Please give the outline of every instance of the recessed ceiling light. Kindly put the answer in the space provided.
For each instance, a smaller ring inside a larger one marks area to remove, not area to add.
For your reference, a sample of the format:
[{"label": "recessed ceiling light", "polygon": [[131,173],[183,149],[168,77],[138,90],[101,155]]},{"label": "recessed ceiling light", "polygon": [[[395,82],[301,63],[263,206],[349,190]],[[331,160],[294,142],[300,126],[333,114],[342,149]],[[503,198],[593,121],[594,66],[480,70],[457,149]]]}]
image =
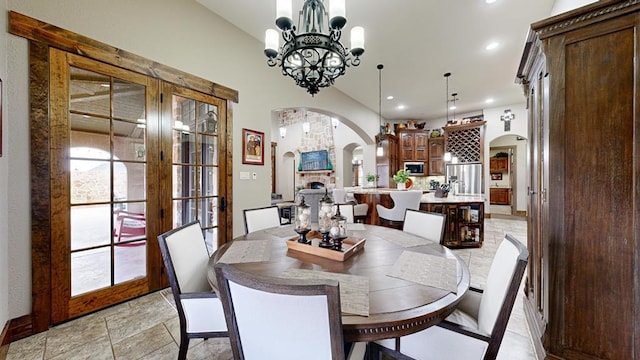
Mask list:
[{"label": "recessed ceiling light", "polygon": [[406,106],[401,104],[402,105],[398,105],[397,108],[399,110],[403,110],[407,107]]},{"label": "recessed ceiling light", "polygon": [[454,104],[452,107],[451,105],[449,109],[451,110],[455,110],[457,108]]},{"label": "recessed ceiling light", "polygon": [[487,4],[491,4],[496,2],[496,0],[485,0],[485,1]]},{"label": "recessed ceiling light", "polygon": [[494,99],[493,98],[489,98],[485,100],[485,103],[490,104],[494,102]]},{"label": "recessed ceiling light", "polygon": [[485,49],[491,51],[489,50],[493,50],[499,47],[499,43],[497,42],[492,42],[487,45],[486,45]]},{"label": "recessed ceiling light", "polygon": [[395,98],[394,97],[390,95],[386,97],[387,100],[391,100]]}]

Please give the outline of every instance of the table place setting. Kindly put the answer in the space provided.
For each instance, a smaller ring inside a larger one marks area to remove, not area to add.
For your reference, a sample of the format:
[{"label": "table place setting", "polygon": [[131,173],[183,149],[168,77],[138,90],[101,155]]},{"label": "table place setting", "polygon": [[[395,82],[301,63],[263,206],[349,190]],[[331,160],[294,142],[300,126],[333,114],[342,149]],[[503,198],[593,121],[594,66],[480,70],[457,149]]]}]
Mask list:
[{"label": "table place setting", "polygon": [[286,225],[277,227],[276,227],[265,229],[264,232],[270,235],[272,235],[281,238],[286,238],[290,237],[295,233],[293,229],[293,225],[289,224]]},{"label": "table place setting", "polygon": [[246,240],[242,241],[233,241],[218,261],[218,262],[230,264],[237,263],[244,263],[269,261],[271,256],[271,240]]},{"label": "table place setting", "polygon": [[377,230],[377,235],[385,240],[406,248],[411,247],[423,245],[434,244],[434,242],[428,239],[416,236],[406,233],[392,229],[386,228],[381,228]]},{"label": "table place setting", "polygon": [[301,269],[288,269],[281,274],[281,277],[306,280],[311,279],[331,279],[339,282],[341,306],[343,314],[349,314],[363,316],[369,316],[369,280],[366,276],[351,275]]},{"label": "table place setting", "polygon": [[457,293],[457,263],[455,259],[444,257],[408,251],[404,251],[397,260],[394,265],[389,276],[398,278],[424,285],[438,288],[449,291],[453,293]]}]

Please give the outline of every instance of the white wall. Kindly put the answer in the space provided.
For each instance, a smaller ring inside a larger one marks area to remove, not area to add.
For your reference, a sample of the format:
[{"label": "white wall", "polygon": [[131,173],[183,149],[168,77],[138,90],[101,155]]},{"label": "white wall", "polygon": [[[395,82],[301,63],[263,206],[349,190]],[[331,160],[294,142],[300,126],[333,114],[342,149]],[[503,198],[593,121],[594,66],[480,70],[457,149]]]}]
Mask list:
[{"label": "white wall", "polygon": [[556,0],[553,7],[551,11],[551,16],[557,15],[574,9],[591,3],[597,2],[599,0]]},{"label": "white wall", "polygon": [[[527,112],[525,107],[525,102],[516,104],[487,109],[483,111],[485,121],[487,121],[485,132],[485,157],[484,161],[485,167],[485,194],[489,192],[487,184],[490,184],[490,173],[488,168],[490,152],[490,145],[492,141],[505,135],[516,135],[527,139],[528,123]],[[527,145],[528,140],[518,141],[517,152],[517,211],[526,211],[527,207],[527,197],[526,199],[528,169],[526,160],[526,156],[528,149]],[[515,119],[511,121],[511,130],[507,132],[504,131],[504,123],[500,120],[500,116],[504,114],[504,109],[510,109],[513,114],[515,114]],[[491,209],[487,206],[485,210],[489,214]]]},{"label": "white wall", "polygon": [[[278,69],[267,67],[263,52],[263,44],[232,26],[194,1],[188,0],[114,0],[101,2],[80,0],[53,1],[49,0],[9,0],[7,8],[175,68],[204,78],[239,91],[239,104],[232,104],[234,117],[233,130],[233,188],[234,236],[243,234],[242,209],[269,205],[271,188],[270,158],[265,156],[265,166],[241,165],[241,129],[246,128],[265,132],[265,145],[271,142],[271,110],[292,107],[306,107],[326,110],[340,114],[370,135],[377,131],[377,115],[333,88],[323,90],[313,98],[297,86],[291,79],[283,77]],[[8,40],[6,52],[8,81],[11,88],[4,100],[11,104],[7,118],[11,123],[5,127],[7,143],[5,149],[11,148],[11,153],[0,161],[1,174],[11,174],[11,182],[4,186],[0,179],[0,193],[7,194],[8,214],[0,220],[0,231],[7,226],[7,217],[11,216],[8,250],[8,266],[0,256],[0,273],[8,273],[8,317],[13,318],[29,313],[31,309],[30,246],[30,222],[29,161],[27,40],[7,34]],[[257,180],[238,181],[240,171],[257,172]],[[347,71],[356,71],[365,66],[373,66],[364,59],[360,68],[351,68]],[[2,316],[0,304],[0,321]]]},{"label": "white wall", "polygon": [[[8,247],[9,242],[8,231],[8,166],[9,150],[7,145],[8,135],[8,109],[6,89],[8,84],[7,80],[7,58],[4,56],[0,56],[0,77],[3,81],[2,89],[3,93],[0,102],[2,102],[2,138],[0,139],[1,149],[3,155],[0,159],[0,332],[9,319],[9,295],[8,274],[9,272]],[[7,54],[7,33],[0,30],[0,54]],[[7,16],[0,16],[0,29],[7,29]],[[6,8],[6,2],[2,2],[3,10]]]}]

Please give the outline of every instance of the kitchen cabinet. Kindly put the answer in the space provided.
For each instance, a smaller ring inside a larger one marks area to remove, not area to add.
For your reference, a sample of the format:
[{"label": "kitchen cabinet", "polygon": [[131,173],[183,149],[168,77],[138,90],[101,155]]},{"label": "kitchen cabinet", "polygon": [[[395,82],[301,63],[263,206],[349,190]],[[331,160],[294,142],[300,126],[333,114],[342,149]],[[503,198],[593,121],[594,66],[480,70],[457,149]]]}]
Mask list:
[{"label": "kitchen cabinet", "polygon": [[422,130],[415,130],[403,129],[398,132],[398,135],[400,143],[400,162],[411,161],[415,161],[428,162],[428,146],[429,132]]},{"label": "kitchen cabinet", "polygon": [[450,152],[452,156],[457,157],[460,163],[484,162],[484,134],[486,121],[482,120],[477,120],[461,125],[448,125],[444,127],[445,151]]},{"label": "kitchen cabinet", "polygon": [[437,175],[445,175],[444,152],[444,137],[438,137],[434,138],[429,138],[428,141],[428,160],[429,164],[428,171],[428,175],[432,176]]},{"label": "kitchen cabinet", "polygon": [[490,204],[503,205],[510,205],[510,197],[511,189],[507,188],[490,188]]},{"label": "kitchen cabinet", "polygon": [[446,221],[443,240],[441,244],[450,248],[476,248],[482,246],[484,234],[484,201],[472,201],[456,200],[455,196],[451,195],[451,198],[444,198],[435,200],[431,202],[422,202],[420,206],[421,210],[432,212],[441,213],[446,215]]},{"label": "kitchen cabinet", "polygon": [[498,158],[490,158],[490,171],[493,172],[508,172],[509,168],[509,158],[507,157],[502,157]]},{"label": "kitchen cabinet", "polygon": [[377,182],[377,186],[386,188],[390,187],[390,184],[393,184],[392,179],[393,175],[399,170],[398,151],[398,137],[390,134],[382,134],[376,136],[376,141],[377,147],[382,147],[382,155],[380,156],[376,153],[376,173],[378,178]]},{"label": "kitchen cabinet", "polygon": [[530,253],[524,288],[524,313],[539,359],[639,359],[640,319],[640,283],[637,270],[640,266],[640,199],[638,195],[640,180],[640,131],[638,64],[640,53],[640,1],[599,1],[533,24],[516,77],[521,81],[527,100],[529,123],[529,186],[527,247]]}]

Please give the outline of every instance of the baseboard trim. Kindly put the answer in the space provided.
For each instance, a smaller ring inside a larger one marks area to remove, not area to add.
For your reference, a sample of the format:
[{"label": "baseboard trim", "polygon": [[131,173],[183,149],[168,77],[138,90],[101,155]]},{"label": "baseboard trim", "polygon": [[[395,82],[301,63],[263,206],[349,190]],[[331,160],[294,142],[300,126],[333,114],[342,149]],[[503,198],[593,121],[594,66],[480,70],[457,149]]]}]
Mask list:
[{"label": "baseboard trim", "polygon": [[4,326],[1,333],[0,334],[0,360],[6,360],[6,359],[8,352],[10,341],[7,340],[9,331],[9,327],[10,321],[9,320]]},{"label": "baseboard trim", "polygon": [[545,349],[543,345],[542,340],[544,329],[544,322],[540,319],[529,300],[525,295],[523,303],[524,311],[526,322],[532,341],[536,355],[537,359],[549,359]]},{"label": "baseboard trim", "polygon": [[3,349],[6,345],[7,351],[10,343],[33,335],[32,317],[31,313],[14,319],[9,320],[3,329],[2,334],[0,337],[0,360],[3,360],[2,353]]}]

